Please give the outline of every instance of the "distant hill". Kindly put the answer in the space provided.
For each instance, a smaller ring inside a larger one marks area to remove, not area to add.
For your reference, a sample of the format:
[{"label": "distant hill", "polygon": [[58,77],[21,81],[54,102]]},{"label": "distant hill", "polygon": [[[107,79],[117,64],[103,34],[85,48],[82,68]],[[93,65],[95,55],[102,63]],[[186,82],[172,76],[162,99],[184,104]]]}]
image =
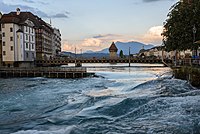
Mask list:
[{"label": "distant hill", "polygon": [[[128,55],[129,53],[129,48],[130,46],[130,50],[131,54],[135,54],[139,52],[143,47],[144,45],[144,49],[149,49],[154,47],[154,45],[149,45],[151,44],[147,45],[139,42],[117,42],[115,43],[118,49],[118,55],[121,49],[125,55]],[[96,52],[99,53],[109,53],[109,48],[105,48],[107,49],[104,49],[100,51]]]},{"label": "distant hill", "polygon": [[[147,45],[139,42],[117,42],[115,43],[118,49],[118,55],[120,52],[120,50],[122,50],[124,54],[124,55],[128,55],[129,53],[129,46],[130,48],[130,52],[131,54],[135,54],[139,52],[143,47],[144,45],[144,49],[149,49],[155,47],[154,45],[149,45],[151,44]],[[95,52],[90,50],[88,51],[87,51],[81,55],[82,54],[77,54],[76,56],[79,57],[90,58],[97,57],[95,58],[109,57],[109,48],[105,48],[107,49],[104,49],[100,51]],[[61,52],[61,54],[62,56],[75,57],[75,55],[74,53],[68,52]]]},{"label": "distant hill", "polygon": [[[83,57],[86,58],[95,58],[93,57],[98,58],[104,58],[102,57],[108,58],[109,57],[109,53],[100,53],[90,52],[90,53],[76,54],[76,57],[79,58]],[[61,51],[61,56],[64,57],[68,57],[75,58],[75,53],[69,52],[67,52],[63,51],[62,53]]]}]

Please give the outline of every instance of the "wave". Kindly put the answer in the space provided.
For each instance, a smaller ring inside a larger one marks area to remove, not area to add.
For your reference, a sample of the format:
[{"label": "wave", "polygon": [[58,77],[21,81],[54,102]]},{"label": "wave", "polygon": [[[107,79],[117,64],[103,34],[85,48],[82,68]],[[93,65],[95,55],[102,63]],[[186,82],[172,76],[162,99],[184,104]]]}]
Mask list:
[{"label": "wave", "polygon": [[77,126],[73,125],[71,126],[69,126],[63,129],[51,130],[22,130],[11,134],[68,134],[81,133],[80,127],[79,129]]}]

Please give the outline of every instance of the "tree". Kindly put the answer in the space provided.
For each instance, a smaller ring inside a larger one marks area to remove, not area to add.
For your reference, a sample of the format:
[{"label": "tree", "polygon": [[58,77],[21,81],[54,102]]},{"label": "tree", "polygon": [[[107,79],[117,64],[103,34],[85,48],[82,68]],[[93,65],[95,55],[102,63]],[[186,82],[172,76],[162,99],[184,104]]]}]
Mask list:
[{"label": "tree", "polygon": [[[200,40],[200,2],[199,0],[187,1],[189,0],[184,0],[178,2],[172,6],[168,15],[168,17],[164,25],[164,29],[162,34],[163,38],[163,42],[165,46],[168,51],[175,50],[185,50],[190,49],[197,48],[197,45],[194,45],[194,42],[198,40]],[[197,31],[194,35],[193,29],[195,26],[197,30],[195,31]]]},{"label": "tree", "polygon": [[122,50],[120,50],[120,58],[124,58],[124,55]]}]

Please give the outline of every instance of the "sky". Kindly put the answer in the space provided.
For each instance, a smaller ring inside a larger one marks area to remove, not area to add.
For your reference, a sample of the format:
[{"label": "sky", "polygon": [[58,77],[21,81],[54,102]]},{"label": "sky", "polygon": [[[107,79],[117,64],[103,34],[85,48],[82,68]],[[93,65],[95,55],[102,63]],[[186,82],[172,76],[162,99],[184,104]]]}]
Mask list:
[{"label": "sky", "polygon": [[4,14],[15,10],[20,7],[21,11],[28,11],[32,12],[44,20],[49,23],[51,22],[53,27],[59,28],[61,32],[62,36],[62,50],[74,52],[75,48],[78,50],[85,52],[90,50],[95,51],[99,51],[105,48],[108,48],[113,41],[115,42],[119,41],[124,42],[137,41],[146,44],[152,44],[158,46],[162,44],[162,39],[161,35],[163,28],[163,23],[167,19],[167,15],[171,6],[179,0],[44,0],[0,0],[0,10]]}]

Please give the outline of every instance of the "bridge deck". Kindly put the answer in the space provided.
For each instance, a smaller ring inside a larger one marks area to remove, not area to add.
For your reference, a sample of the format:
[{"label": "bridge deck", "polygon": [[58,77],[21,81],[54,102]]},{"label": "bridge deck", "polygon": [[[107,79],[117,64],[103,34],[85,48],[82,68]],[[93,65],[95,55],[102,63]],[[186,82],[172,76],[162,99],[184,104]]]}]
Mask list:
[{"label": "bridge deck", "polygon": [[[66,65],[70,63],[130,63],[128,62],[133,63],[162,63],[164,62],[160,59],[129,59],[131,60],[127,59],[76,59],[78,60],[72,59],[67,59],[65,60],[52,60],[44,61],[46,60],[36,61],[36,64],[39,66],[53,66]],[[164,60],[166,64],[167,63],[171,63],[173,61],[169,60]]]}]

